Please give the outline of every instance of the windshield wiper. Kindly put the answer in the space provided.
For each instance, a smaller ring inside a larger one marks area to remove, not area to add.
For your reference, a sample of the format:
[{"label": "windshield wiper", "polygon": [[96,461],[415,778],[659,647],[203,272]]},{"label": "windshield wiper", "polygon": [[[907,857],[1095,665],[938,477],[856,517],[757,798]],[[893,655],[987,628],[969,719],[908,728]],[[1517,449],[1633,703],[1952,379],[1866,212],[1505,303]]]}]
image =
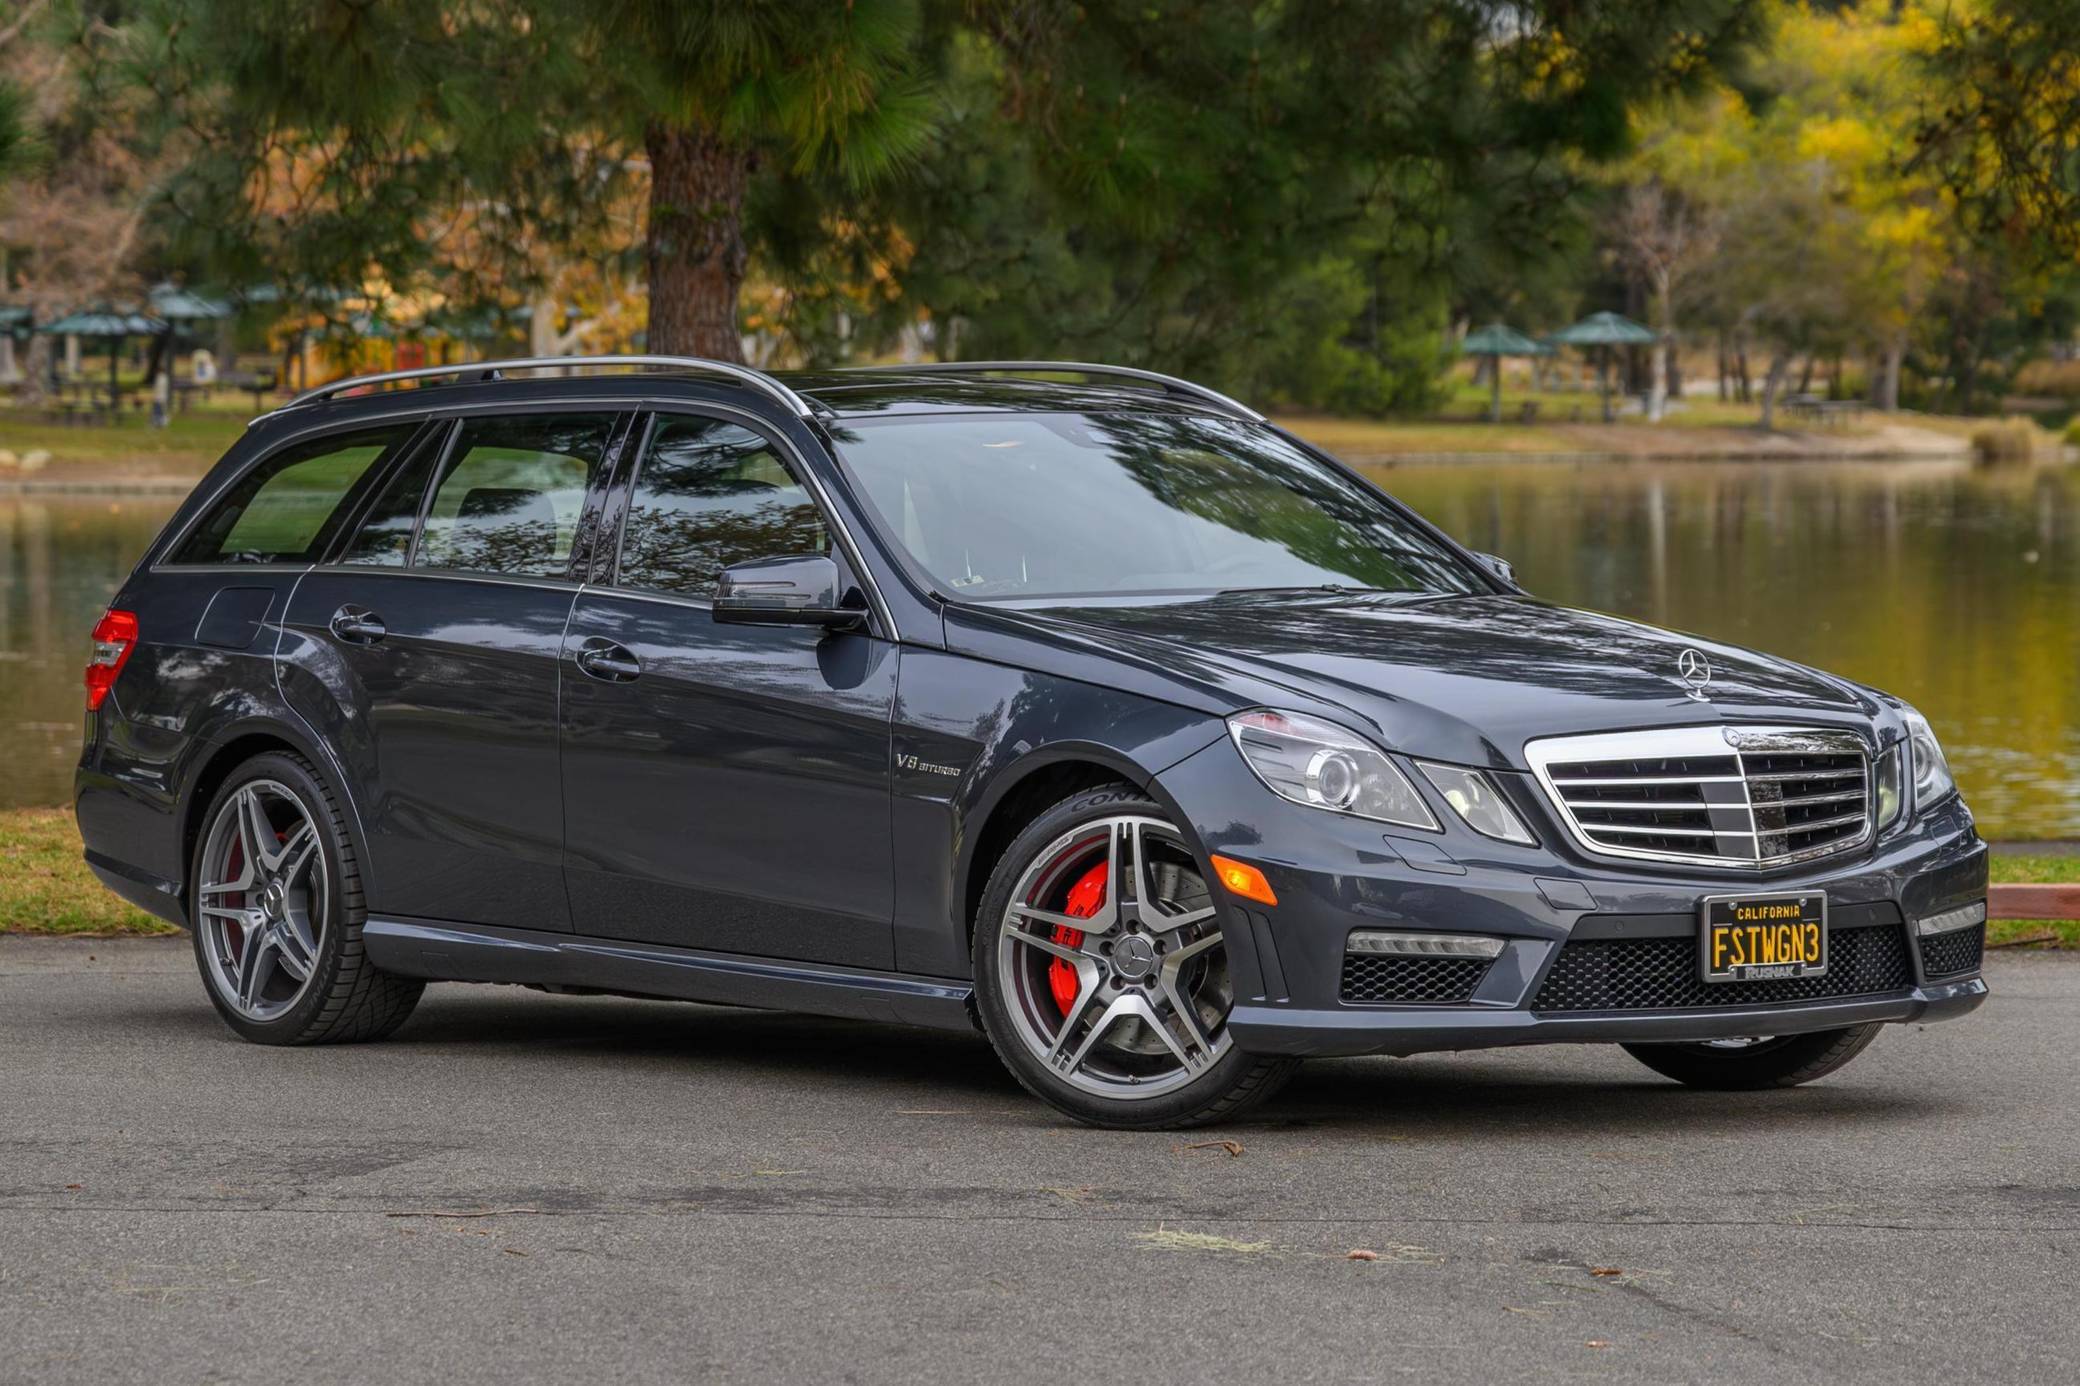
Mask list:
[{"label": "windshield wiper", "polygon": [[1219,596],[1258,594],[1353,594],[1386,593],[1393,590],[1371,587],[1328,583],[1322,584],[1284,585],[1219,589],[1214,595]]}]

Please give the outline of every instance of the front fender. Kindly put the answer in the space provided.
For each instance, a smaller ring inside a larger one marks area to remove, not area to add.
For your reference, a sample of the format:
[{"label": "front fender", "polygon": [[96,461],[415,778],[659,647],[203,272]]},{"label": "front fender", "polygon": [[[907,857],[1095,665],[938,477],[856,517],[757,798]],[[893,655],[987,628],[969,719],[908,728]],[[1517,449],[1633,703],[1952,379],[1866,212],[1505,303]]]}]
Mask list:
[{"label": "front fender", "polygon": [[899,970],[937,976],[966,976],[969,969],[967,901],[990,864],[979,851],[999,814],[1021,810],[1035,777],[1073,765],[1097,767],[1153,794],[1175,813],[1156,781],[1158,774],[1226,734],[1220,718],[1137,694],[943,652],[905,648],[900,669],[892,740],[896,959]]}]

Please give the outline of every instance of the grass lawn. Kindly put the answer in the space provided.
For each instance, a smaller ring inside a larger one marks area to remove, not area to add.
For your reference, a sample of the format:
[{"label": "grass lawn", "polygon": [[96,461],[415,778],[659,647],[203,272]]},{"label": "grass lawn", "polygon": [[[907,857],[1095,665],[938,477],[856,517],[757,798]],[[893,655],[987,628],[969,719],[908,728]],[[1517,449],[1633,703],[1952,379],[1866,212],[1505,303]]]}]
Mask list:
[{"label": "grass lawn", "polygon": [[[1418,419],[1379,419],[1294,415],[1279,420],[1324,448],[1362,461],[1410,455],[1500,454],[1524,457],[1602,455],[1701,457],[1879,455],[1930,447],[1948,451],[1996,421],[1915,414],[1865,414],[1855,420],[1828,427],[1781,417],[1775,435],[1756,430],[1759,407],[1706,397],[1686,400],[1657,425],[1637,413],[1620,414],[1611,425],[1602,424],[1598,396],[1577,390],[1505,391],[1503,424],[1486,423],[1487,393],[1460,383],[1435,416]],[[16,454],[49,453],[40,470],[26,473],[0,457],[0,486],[17,479],[73,485],[159,483],[200,477],[239,436],[253,412],[250,396],[227,393],[178,413],[166,429],[153,429],[141,413],[128,412],[115,424],[70,425],[45,421],[37,411],[0,405],[0,448]],[[1538,403],[1536,423],[1519,421],[1526,402]]]},{"label": "grass lawn", "polygon": [[[74,820],[69,808],[0,810],[0,934],[147,935],[176,933],[174,928],[125,903],[103,887],[84,865]],[[2053,883],[2080,880],[2080,856],[2001,855],[1993,857],[1992,878],[1999,883]],[[2058,947],[2080,948],[2080,922],[1995,921],[1989,933],[1992,940],[2055,932]]]},{"label": "grass lawn", "polygon": [[114,424],[65,424],[45,421],[32,410],[0,407],[0,446],[20,457],[36,451],[48,452],[48,461],[36,472],[24,473],[0,459],[0,485],[18,478],[61,483],[117,482],[143,477],[200,477],[243,432],[251,413],[249,396],[238,402],[223,400],[177,413],[167,428],[153,428],[141,413],[127,413]]},{"label": "grass lawn", "polygon": [[71,810],[67,807],[0,811],[0,933],[115,935],[175,934],[177,929],[126,903],[102,886],[81,859],[81,846]]},{"label": "grass lawn", "polygon": [[[2053,884],[2080,881],[2080,856],[2000,854],[1992,859],[1992,881],[2004,884]],[[2080,921],[2033,921],[1995,920],[1989,925],[1989,941],[1995,941],[2050,933],[2057,935],[2056,947],[2080,949]]]},{"label": "grass lawn", "polygon": [[[1408,455],[1501,454],[1526,457],[1600,455],[1681,458],[1960,456],[1973,435],[2001,422],[1997,419],[1949,417],[1902,411],[1891,416],[1873,411],[1829,425],[1780,413],[1774,433],[1758,430],[1759,406],[1706,397],[1685,399],[1656,425],[1637,412],[1619,414],[1610,425],[1602,424],[1598,396],[1569,389],[1537,393],[1505,389],[1501,424],[1487,423],[1487,394],[1458,385],[1435,415],[1421,419],[1377,419],[1298,415],[1281,416],[1279,422],[1330,451],[1358,460],[1373,461]],[[2037,456],[2057,456],[2057,437],[2035,428]],[[1534,401],[1538,406],[1535,422],[1522,423],[1522,407]]]}]

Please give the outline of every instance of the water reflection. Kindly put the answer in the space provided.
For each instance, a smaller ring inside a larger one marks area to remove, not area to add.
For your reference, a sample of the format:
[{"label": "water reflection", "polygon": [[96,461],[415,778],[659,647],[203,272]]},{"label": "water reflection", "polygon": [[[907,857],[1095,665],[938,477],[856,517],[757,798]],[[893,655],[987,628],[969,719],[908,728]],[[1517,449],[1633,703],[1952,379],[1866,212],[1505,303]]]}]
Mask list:
[{"label": "water reflection", "polygon": [[178,497],[0,497],[0,808],[69,801],[71,768],[77,758],[83,718],[82,674],[90,630],[112,594],[178,502]]},{"label": "water reflection", "polygon": [[1989,836],[2080,836],[2080,473],[2071,468],[1975,470],[1961,464],[1919,463],[1521,464],[1374,468],[1374,477],[1469,545],[1509,557],[1529,590],[1554,601],[1617,613],[1799,659],[1898,693],[1930,715]]},{"label": "water reflection", "polygon": [[[1505,555],[1534,594],[1789,655],[1889,689],[1917,703],[1934,720],[1989,836],[2080,836],[2080,474],[2072,470],[1983,472],[1946,464],[1527,464],[1379,467],[1376,477],[1470,546]],[[0,497],[0,800],[0,806],[65,801],[77,752],[86,632],[176,501],[174,497]]]}]

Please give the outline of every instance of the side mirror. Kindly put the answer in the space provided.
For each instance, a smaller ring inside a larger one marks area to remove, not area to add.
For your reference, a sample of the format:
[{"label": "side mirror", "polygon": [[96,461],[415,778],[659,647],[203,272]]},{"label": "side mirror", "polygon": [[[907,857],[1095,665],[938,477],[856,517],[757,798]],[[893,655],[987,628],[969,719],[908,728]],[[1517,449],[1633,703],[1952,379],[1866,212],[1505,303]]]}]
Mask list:
[{"label": "side mirror", "polygon": [[1477,553],[1473,556],[1495,576],[1507,585],[1513,588],[1517,587],[1512,563],[1498,556],[1486,553]]},{"label": "side mirror", "polygon": [[724,568],[712,607],[713,619],[720,623],[772,625],[816,625],[835,629],[853,626],[864,620],[864,610],[840,605],[838,566],[825,554],[757,559]]}]

